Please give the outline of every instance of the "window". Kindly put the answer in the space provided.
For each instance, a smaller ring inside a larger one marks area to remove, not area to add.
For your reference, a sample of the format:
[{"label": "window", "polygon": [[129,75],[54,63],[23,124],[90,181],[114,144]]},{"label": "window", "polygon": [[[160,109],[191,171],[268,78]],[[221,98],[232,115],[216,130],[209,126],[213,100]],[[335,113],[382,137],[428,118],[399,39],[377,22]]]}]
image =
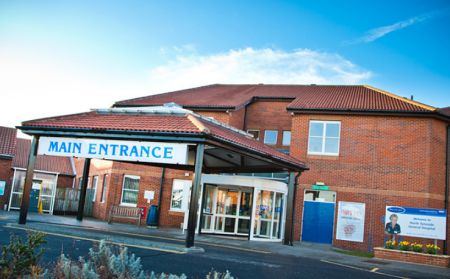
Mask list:
[{"label": "window", "polygon": [[93,179],[92,187],[93,191],[93,195],[92,193],[93,196],[92,201],[95,202],[96,198],[97,188],[98,180],[98,176],[94,176]]},{"label": "window", "polygon": [[174,179],[173,182],[172,193],[171,206],[171,210],[176,211],[186,211],[189,209],[190,195],[190,191],[192,183],[192,181],[190,180],[186,180]]},{"label": "window", "polygon": [[[80,178],[79,183],[79,189],[82,189],[82,182],[83,178]],[[87,187],[89,187],[90,179],[90,177],[88,177],[88,180]]]},{"label": "window", "polygon": [[291,141],[291,131],[283,131],[283,135],[282,144],[284,146],[289,146]]},{"label": "window", "polygon": [[104,177],[102,192],[101,202],[103,203],[105,200],[105,195],[107,182],[108,174],[105,174]]},{"label": "window", "polygon": [[339,155],[340,129],[340,122],[334,121],[311,121],[310,124],[309,137],[308,150],[308,154],[331,155]]},{"label": "window", "polygon": [[122,193],[121,204],[119,205],[132,206],[136,206],[138,197],[139,187],[140,176],[126,175],[124,177]]},{"label": "window", "polygon": [[273,131],[267,130],[265,132],[264,143],[267,144],[276,144],[277,142],[277,131]]},{"label": "window", "polygon": [[260,134],[259,130],[247,130],[248,133],[253,135],[254,139],[259,140],[259,132]]}]

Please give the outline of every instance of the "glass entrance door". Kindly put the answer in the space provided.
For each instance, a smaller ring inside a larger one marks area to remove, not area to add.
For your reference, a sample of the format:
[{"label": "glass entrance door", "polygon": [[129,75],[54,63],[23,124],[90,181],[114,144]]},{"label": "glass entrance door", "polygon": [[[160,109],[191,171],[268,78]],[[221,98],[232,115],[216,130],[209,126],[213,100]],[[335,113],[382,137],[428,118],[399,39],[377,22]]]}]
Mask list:
[{"label": "glass entrance door", "polygon": [[237,235],[249,235],[250,231],[251,221],[250,223],[252,209],[253,197],[253,193],[250,188],[242,187],[234,187],[206,185],[203,200],[202,209],[201,226],[202,232],[206,232]]},{"label": "glass entrance door", "polygon": [[256,209],[254,214],[254,218],[253,237],[259,238],[274,239],[281,239],[282,237],[281,233],[282,229],[282,221],[284,212],[285,194],[277,192],[265,190],[256,190]]}]

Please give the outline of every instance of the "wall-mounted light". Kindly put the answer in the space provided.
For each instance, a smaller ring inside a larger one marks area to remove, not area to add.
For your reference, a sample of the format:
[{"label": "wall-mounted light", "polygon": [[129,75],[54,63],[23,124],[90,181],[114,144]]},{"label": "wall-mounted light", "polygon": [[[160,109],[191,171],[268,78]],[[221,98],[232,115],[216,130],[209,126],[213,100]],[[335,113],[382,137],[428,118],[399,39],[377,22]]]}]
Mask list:
[{"label": "wall-mounted light", "polygon": [[325,186],[324,185],[326,184],[323,182],[316,182],[315,185]]}]

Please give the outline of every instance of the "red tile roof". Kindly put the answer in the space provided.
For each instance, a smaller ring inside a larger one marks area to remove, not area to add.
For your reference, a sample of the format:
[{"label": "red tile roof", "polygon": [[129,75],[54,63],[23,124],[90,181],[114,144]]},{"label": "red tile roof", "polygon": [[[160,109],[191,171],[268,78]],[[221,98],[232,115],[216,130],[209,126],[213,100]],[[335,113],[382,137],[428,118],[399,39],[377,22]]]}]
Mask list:
[{"label": "red tile roof", "polygon": [[14,151],[16,144],[16,140],[17,130],[13,128],[3,127],[0,126],[0,155],[14,156]]},{"label": "red tile roof", "polygon": [[[80,128],[102,130],[125,130],[129,131],[162,132],[187,133],[203,134],[206,137],[210,136],[222,139],[258,152],[262,152],[279,159],[301,166],[305,169],[305,165],[300,161],[280,151],[270,147],[250,137],[244,135],[229,128],[217,125],[211,122],[200,118],[202,116],[192,115],[160,115],[148,114],[138,115],[116,114],[102,114],[93,111],[85,113],[28,121],[21,124],[27,126],[39,127],[44,130],[49,127],[54,128]],[[203,129],[202,125],[210,130]]]},{"label": "red tile roof", "polygon": [[445,107],[447,108],[443,108],[439,109],[439,112],[448,116],[450,116],[450,107]]},{"label": "red tile roof", "polygon": [[162,105],[166,103],[174,102],[185,107],[210,107],[215,108],[226,107],[237,109],[251,101],[254,97],[273,98],[291,98],[294,100],[286,107],[294,109],[319,109],[346,110],[385,111],[412,112],[435,111],[434,107],[428,106],[369,86],[359,85],[350,86],[330,85],[224,85],[217,84],[172,92],[116,102],[114,106],[145,106]]},{"label": "red tile roof", "polygon": [[[36,159],[35,170],[47,171],[70,175],[74,175],[71,158],[67,157],[63,157],[42,155],[38,155]],[[17,138],[17,143],[15,151],[15,156],[12,162],[12,167],[21,168],[27,169],[28,165],[28,160],[30,152],[31,146],[31,140]]]},{"label": "red tile roof", "polygon": [[81,128],[107,130],[117,130],[140,131],[163,132],[197,133],[198,133],[198,129],[185,117],[176,117],[157,115],[135,115],[113,114],[100,114],[94,111],[84,113],[57,117],[41,119],[23,122],[23,126],[57,127],[60,128]]}]

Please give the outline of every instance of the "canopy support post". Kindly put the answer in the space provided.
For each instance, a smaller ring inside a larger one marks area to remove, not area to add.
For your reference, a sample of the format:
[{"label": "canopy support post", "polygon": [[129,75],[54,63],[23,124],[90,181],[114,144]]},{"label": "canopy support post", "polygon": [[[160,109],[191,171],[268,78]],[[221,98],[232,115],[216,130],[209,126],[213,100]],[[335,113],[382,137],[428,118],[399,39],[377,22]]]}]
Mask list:
[{"label": "canopy support post", "polygon": [[22,202],[20,210],[19,224],[25,225],[26,223],[28,210],[31,191],[34,171],[38,148],[39,136],[34,135],[32,141],[26,174],[25,183],[23,190],[22,198]]},{"label": "canopy support post", "polygon": [[79,202],[78,207],[77,220],[82,222],[83,218],[84,210],[86,195],[88,184],[88,180],[90,167],[90,163],[91,159],[87,158],[86,158],[84,162],[84,165],[82,179],[82,183]]},{"label": "canopy support post", "polygon": [[188,224],[186,239],[186,247],[189,248],[194,246],[195,233],[197,217],[198,204],[199,194],[201,179],[203,162],[204,148],[204,144],[198,144],[197,146],[195,164],[195,170],[193,178],[192,188],[189,213]]},{"label": "canopy support post", "polygon": [[283,245],[293,245],[293,237],[292,233],[293,221],[293,217],[294,203],[293,205],[294,197],[294,182],[295,172],[290,171],[289,174],[288,194],[286,214],[285,228],[285,232]]}]

